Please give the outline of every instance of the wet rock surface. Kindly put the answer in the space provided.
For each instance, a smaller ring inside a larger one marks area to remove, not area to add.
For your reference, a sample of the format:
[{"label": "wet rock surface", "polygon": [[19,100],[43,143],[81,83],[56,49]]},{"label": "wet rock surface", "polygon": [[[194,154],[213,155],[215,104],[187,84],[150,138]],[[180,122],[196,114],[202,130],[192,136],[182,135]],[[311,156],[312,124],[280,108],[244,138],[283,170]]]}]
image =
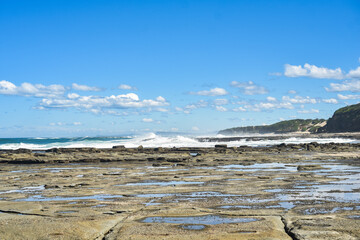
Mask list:
[{"label": "wet rock surface", "polygon": [[137,148],[129,149],[122,146],[110,149],[81,148],[77,149],[53,149],[41,152],[24,150],[1,150],[0,157],[0,239],[343,239],[360,239],[360,144],[321,144],[311,143],[252,148],[247,146],[229,148],[223,145],[213,148]]}]

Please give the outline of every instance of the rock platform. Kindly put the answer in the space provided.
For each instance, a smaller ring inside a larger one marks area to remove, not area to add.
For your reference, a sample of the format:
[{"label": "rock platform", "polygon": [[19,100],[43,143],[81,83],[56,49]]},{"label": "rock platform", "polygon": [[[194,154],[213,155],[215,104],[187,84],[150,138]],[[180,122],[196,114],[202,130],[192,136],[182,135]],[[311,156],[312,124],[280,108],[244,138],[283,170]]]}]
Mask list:
[{"label": "rock platform", "polygon": [[213,148],[128,148],[117,146],[111,149],[82,148],[72,149],[50,149],[45,151],[21,149],[15,150],[0,150],[0,239],[204,239],[266,239],[270,240],[281,239],[360,239],[360,144],[310,144],[281,144],[276,146],[256,147],[239,146],[230,148],[225,145],[218,145]]}]

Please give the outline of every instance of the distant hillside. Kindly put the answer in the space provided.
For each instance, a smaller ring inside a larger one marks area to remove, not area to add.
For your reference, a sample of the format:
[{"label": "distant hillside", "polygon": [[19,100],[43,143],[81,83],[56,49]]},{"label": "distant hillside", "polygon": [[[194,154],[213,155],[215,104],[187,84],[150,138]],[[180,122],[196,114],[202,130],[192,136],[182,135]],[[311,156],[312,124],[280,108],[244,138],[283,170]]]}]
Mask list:
[{"label": "distant hillside", "polygon": [[241,134],[246,133],[280,133],[303,132],[309,132],[313,133],[318,131],[317,130],[325,125],[326,120],[322,119],[294,119],[296,120],[291,120],[278,122],[270,125],[259,126],[255,126],[239,127],[231,128],[219,131],[218,134],[229,135]]},{"label": "distant hillside", "polygon": [[326,126],[323,127],[319,129],[319,132],[327,132],[331,133],[342,132],[360,132],[360,104],[354,104],[356,105],[352,105],[338,109],[333,115],[327,122]]}]

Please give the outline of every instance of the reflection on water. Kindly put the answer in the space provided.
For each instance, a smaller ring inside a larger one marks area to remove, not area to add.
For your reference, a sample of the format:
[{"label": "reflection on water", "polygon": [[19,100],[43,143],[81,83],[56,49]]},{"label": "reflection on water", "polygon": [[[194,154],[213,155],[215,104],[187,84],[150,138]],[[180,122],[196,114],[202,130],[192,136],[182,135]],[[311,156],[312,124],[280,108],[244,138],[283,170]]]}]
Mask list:
[{"label": "reflection on water", "polygon": [[213,225],[227,223],[243,223],[257,221],[260,219],[250,218],[242,218],[230,217],[219,215],[206,215],[204,216],[197,216],[175,217],[149,217],[142,220],[141,222],[148,223],[165,223],[186,224],[194,224]]}]

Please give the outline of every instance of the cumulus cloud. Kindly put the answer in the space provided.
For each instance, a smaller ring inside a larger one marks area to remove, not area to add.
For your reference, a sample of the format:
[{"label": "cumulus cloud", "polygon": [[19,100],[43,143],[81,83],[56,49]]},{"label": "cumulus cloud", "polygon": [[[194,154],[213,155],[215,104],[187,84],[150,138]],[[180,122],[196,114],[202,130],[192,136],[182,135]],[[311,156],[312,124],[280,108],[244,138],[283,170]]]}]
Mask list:
[{"label": "cumulus cloud", "polygon": [[70,99],[75,99],[80,97],[80,95],[75,93],[70,93],[66,96]]},{"label": "cumulus cloud", "polygon": [[143,118],[142,120],[143,122],[150,123],[154,121],[153,119],[149,118]]},{"label": "cumulus cloud", "polygon": [[101,88],[88,86],[86,85],[81,85],[74,83],[72,85],[72,89],[80,91],[101,91]]},{"label": "cumulus cloud", "polygon": [[232,109],[234,112],[244,112],[247,110],[243,107],[239,107]]},{"label": "cumulus cloud", "polygon": [[217,106],[214,108],[218,111],[222,112],[226,112],[227,110],[228,109],[222,106]]},{"label": "cumulus cloud", "polygon": [[40,84],[23,83],[19,86],[17,86],[11,82],[5,80],[1,80],[3,81],[0,81],[0,94],[7,95],[17,95],[29,97],[57,97],[64,94],[66,90],[64,86],[56,84],[47,86]]},{"label": "cumulus cloud", "polygon": [[309,110],[299,110],[298,113],[302,114],[306,114],[319,113],[319,110],[317,109],[313,109]]},{"label": "cumulus cloud", "polygon": [[359,67],[354,70],[350,70],[348,74],[347,73],[347,77],[354,78],[360,78],[360,67]]},{"label": "cumulus cloud", "polygon": [[211,90],[206,90],[195,92],[191,92],[189,93],[193,95],[210,96],[220,96],[227,95],[228,93],[225,89],[216,87],[217,88],[209,89]]},{"label": "cumulus cloud", "polygon": [[288,93],[291,94],[295,94],[298,93],[294,90],[289,90]]},{"label": "cumulus cloud", "polygon": [[137,94],[131,93],[127,94],[106,96],[107,97],[95,96],[80,96],[76,98],[56,98],[58,99],[46,98],[42,99],[39,105],[44,108],[75,108],[79,109],[88,110],[94,113],[98,113],[101,112],[101,109],[108,108],[118,108],[122,109],[133,108],[155,108],[159,107],[168,106],[169,104],[163,97],[159,97],[155,100],[149,99],[140,100]]},{"label": "cumulus cloud", "polygon": [[329,98],[331,99],[323,99],[322,101],[326,103],[333,104],[338,104],[338,100],[334,98]]},{"label": "cumulus cloud", "polygon": [[323,78],[332,79],[343,79],[344,75],[341,69],[342,68],[331,69],[323,67],[318,67],[307,63],[303,66],[299,65],[295,65],[285,64],[285,70],[284,75],[288,77],[307,77],[325,79]]},{"label": "cumulus cloud", "polygon": [[351,100],[360,99],[360,95],[345,95],[339,94],[337,95],[339,99],[344,100]]},{"label": "cumulus cloud", "polygon": [[289,102],[274,103],[266,102],[261,102],[261,103],[246,107],[254,111],[268,110],[279,109],[292,109],[294,108],[292,104]]},{"label": "cumulus cloud", "polygon": [[267,99],[267,101],[271,102],[275,102],[278,100],[274,97],[269,96],[265,99]]},{"label": "cumulus cloud", "polygon": [[230,102],[226,99],[217,99],[213,101],[214,105],[219,105],[217,106],[224,105],[225,105],[229,103]]},{"label": "cumulus cloud", "polygon": [[254,84],[252,81],[245,82],[241,82],[233,81],[229,84],[232,86],[240,89],[243,94],[248,95],[264,94],[268,93],[267,89],[265,87]]},{"label": "cumulus cloud", "polygon": [[118,86],[119,89],[126,90],[137,90],[137,88],[136,87],[125,84],[122,84]]},{"label": "cumulus cloud", "polygon": [[67,123],[63,122],[52,122],[48,124],[51,126],[79,126],[83,124],[80,122]]},{"label": "cumulus cloud", "polygon": [[352,91],[350,92],[360,92],[360,80],[352,80],[348,81],[344,81],[343,83],[330,83],[330,87],[325,87],[326,91],[331,92]]},{"label": "cumulus cloud", "polygon": [[295,104],[307,104],[305,103],[315,104],[319,102],[315,99],[308,96],[304,97],[298,96],[296,96],[292,98],[288,96],[283,96],[282,99],[284,102],[289,102]]},{"label": "cumulus cloud", "polygon": [[196,126],[194,126],[190,129],[193,131],[199,131],[200,129]]}]

